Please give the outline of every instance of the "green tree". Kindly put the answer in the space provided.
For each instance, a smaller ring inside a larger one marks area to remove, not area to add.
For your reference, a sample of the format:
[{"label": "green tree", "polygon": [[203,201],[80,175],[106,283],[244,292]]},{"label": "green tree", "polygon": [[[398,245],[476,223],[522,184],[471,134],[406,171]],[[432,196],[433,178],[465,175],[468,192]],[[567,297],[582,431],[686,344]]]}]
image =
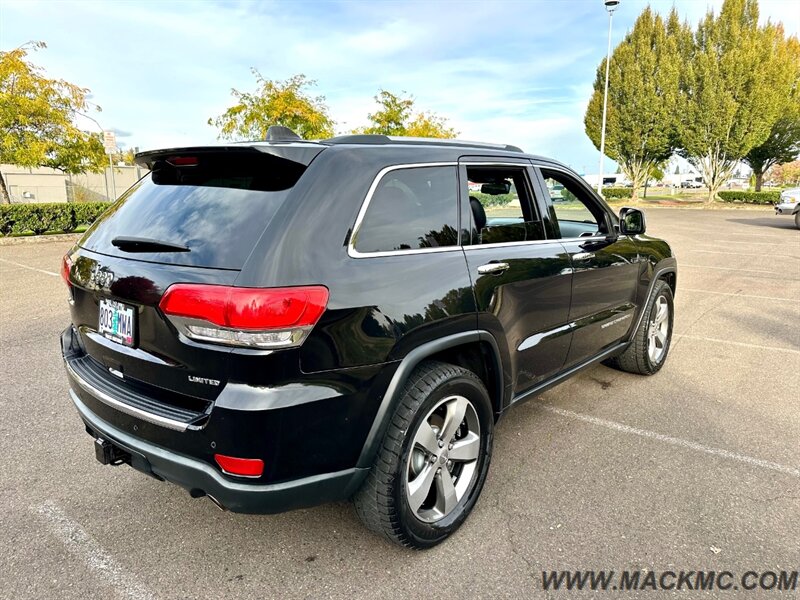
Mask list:
[{"label": "green tree", "polygon": [[352,133],[361,134],[376,134],[400,136],[443,138],[453,138],[458,134],[453,128],[449,127],[446,119],[431,112],[422,112],[414,114],[414,97],[406,97],[381,89],[374,98],[379,107],[377,111],[367,115],[371,125],[356,129]]},{"label": "green tree", "polygon": [[681,98],[678,112],[679,120],[680,153],[698,169],[708,187],[708,202],[712,201],[720,188],[751,149],[765,142],[785,103],[789,82],[795,71],[780,51],[783,29],[770,23],[763,27],[758,27],[758,6],[756,0],[725,0],[718,17],[710,10],[700,23],[691,43],[686,45],[682,71]]},{"label": "green tree", "polygon": [[272,125],[279,125],[289,128],[305,139],[320,139],[332,136],[334,123],[329,115],[324,96],[311,97],[305,90],[317,83],[301,73],[283,81],[265,79],[256,68],[251,71],[256,78],[257,88],[255,92],[243,92],[236,89],[230,90],[237,103],[215,118],[209,118],[208,123],[219,130],[218,138],[233,140],[253,139],[262,140],[266,138],[268,128]]},{"label": "green tree", "polygon": [[[13,164],[25,167],[50,167],[70,174],[101,171],[106,160],[99,135],[83,132],[74,124],[75,116],[89,109],[86,97],[89,90],[65,81],[45,77],[42,69],[30,63],[27,58],[29,52],[47,48],[44,42],[30,42],[13,50],[0,52],[0,163]],[[10,197],[4,177],[0,172],[0,203],[10,203]]]},{"label": "green tree", "polygon": [[[676,35],[682,27],[673,8],[668,24],[648,7],[638,17],[632,29],[613,52],[610,65],[605,148],[606,154],[616,161],[633,186],[633,201],[637,199],[639,190],[645,183],[652,168],[670,158],[676,147],[676,128],[674,118],[678,98],[680,65]],[[593,93],[588,105],[584,121],[586,133],[599,150],[600,145],[606,60],[603,60],[597,70]]]},{"label": "green tree", "polygon": [[790,78],[783,109],[779,111],[779,117],[772,127],[768,138],[761,144],[752,148],[744,157],[744,161],[752,168],[755,179],[755,191],[760,191],[764,175],[773,165],[790,162],[796,159],[800,153],[800,42],[794,37],[778,41],[782,44],[781,51],[787,54],[782,58],[788,66],[794,65],[794,77]]}]

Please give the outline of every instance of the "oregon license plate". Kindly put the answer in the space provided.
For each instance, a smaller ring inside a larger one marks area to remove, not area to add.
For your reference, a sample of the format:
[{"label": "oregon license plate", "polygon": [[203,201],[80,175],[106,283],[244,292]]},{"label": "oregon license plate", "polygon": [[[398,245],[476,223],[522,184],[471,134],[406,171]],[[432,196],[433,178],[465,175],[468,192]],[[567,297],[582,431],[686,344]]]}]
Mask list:
[{"label": "oregon license plate", "polygon": [[103,299],[99,305],[99,319],[98,330],[100,334],[113,341],[129,346],[133,346],[134,342],[135,320],[135,308],[116,301]]}]

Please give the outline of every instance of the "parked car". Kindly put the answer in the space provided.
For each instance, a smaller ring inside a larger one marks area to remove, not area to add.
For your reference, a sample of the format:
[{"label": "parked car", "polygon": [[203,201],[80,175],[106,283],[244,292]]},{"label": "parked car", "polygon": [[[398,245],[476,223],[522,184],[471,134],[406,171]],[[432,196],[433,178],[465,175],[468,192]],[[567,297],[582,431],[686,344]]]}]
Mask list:
[{"label": "parked car", "polygon": [[[436,545],[458,528],[475,505],[489,469],[495,423],[512,408],[601,360],[628,372],[650,375],[662,369],[670,347],[677,266],[669,244],[646,234],[645,214],[629,207],[615,214],[575,172],[555,160],[526,154],[513,146],[358,135],[306,143],[284,129],[270,130],[268,141],[145,152],[135,160],[151,172],[126,192],[64,257],[62,274],[68,288],[72,323],[62,334],[61,345],[73,401],[102,464],[125,465],[184,488],[194,497],[209,497],[218,507],[244,513],[271,513],[351,498],[364,525],[391,541],[417,549]],[[517,193],[519,215],[494,216],[469,194],[467,181],[481,183],[481,195]],[[546,190],[564,186],[583,206],[555,204]]]},{"label": "parked car", "polygon": [[792,188],[781,191],[780,200],[775,206],[776,215],[793,215],[796,227],[800,230],[800,188]]},{"label": "parked car", "polygon": [[680,187],[683,188],[694,189],[698,189],[703,187],[702,183],[694,179],[689,179],[681,182]]}]

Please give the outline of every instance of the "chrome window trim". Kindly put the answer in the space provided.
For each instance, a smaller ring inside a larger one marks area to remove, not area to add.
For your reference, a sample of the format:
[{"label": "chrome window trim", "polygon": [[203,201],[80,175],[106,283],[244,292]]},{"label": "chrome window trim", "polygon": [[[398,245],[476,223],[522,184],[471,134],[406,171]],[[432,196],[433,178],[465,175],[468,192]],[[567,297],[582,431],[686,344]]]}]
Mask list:
[{"label": "chrome window trim", "polygon": [[552,238],[541,240],[536,240],[518,241],[498,243],[488,244],[473,244],[463,246],[464,250],[471,250],[485,248],[498,248],[514,246],[520,246],[537,245],[579,241],[584,242],[595,240],[605,240],[607,236],[595,236],[591,237],[559,238]]},{"label": "chrome window trim", "polygon": [[[356,218],[348,243],[347,250],[348,256],[352,258],[367,258],[391,256],[410,254],[424,254],[429,253],[459,251],[463,248],[459,245],[443,247],[385,251],[361,252],[355,248],[355,241],[363,220],[379,183],[386,174],[395,170],[419,168],[440,167],[458,167],[458,162],[433,162],[429,163],[413,163],[394,165],[386,167],[379,171],[370,186]],[[460,214],[458,202],[455,207],[457,216]]]},{"label": "chrome window trim", "polygon": [[85,391],[93,396],[98,400],[111,407],[124,413],[141,419],[144,421],[178,431],[183,432],[188,429],[189,424],[153,414],[138,408],[134,407],[115,399],[104,392],[96,388],[80,377],[70,365],[68,361],[65,361],[66,368],[77,384]]}]

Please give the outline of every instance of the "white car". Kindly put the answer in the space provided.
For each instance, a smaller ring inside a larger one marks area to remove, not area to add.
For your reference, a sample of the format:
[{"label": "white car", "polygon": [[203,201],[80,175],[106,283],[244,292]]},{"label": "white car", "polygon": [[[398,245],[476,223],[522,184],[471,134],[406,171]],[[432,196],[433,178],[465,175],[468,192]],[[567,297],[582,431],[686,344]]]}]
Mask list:
[{"label": "white car", "polygon": [[781,193],[779,202],[774,206],[776,215],[793,215],[794,217],[796,227],[800,230],[800,188],[792,188],[781,191]]}]

